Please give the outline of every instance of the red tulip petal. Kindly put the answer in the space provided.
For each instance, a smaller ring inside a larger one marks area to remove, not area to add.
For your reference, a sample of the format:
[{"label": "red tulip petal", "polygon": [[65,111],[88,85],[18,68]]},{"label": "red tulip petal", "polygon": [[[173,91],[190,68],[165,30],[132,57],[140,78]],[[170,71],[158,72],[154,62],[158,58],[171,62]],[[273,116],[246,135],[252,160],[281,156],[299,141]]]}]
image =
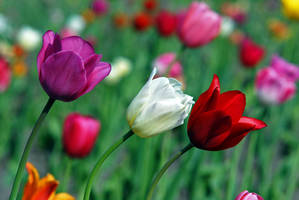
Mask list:
[{"label": "red tulip petal", "polygon": [[233,125],[234,124],[237,123],[242,116],[243,113],[245,108],[246,102],[246,98],[244,94],[240,91],[229,91],[220,95],[218,102],[217,109],[221,109],[222,110],[231,116]]},{"label": "red tulip petal", "polygon": [[208,90],[201,94],[200,96],[193,107],[191,111],[190,118],[188,122],[188,126],[192,126],[194,120],[192,119],[196,118],[196,116],[202,112],[206,111],[215,107],[220,93],[220,86],[219,79],[217,75],[214,75],[214,77]]},{"label": "red tulip petal", "polygon": [[263,128],[267,126],[263,121],[253,118],[246,117],[242,117],[238,123],[234,126],[233,127],[228,138],[218,147],[217,148],[216,150],[223,150],[229,148],[230,148],[236,145],[251,131],[257,130]]},{"label": "red tulip petal", "polygon": [[227,114],[222,111],[216,110],[212,111],[211,111],[203,113],[197,116],[192,126],[188,128],[188,135],[190,139],[190,140],[196,147],[209,150],[209,143],[211,142],[214,144],[220,144],[224,141],[227,136],[227,135],[220,136],[222,135],[222,134],[227,132],[231,127],[231,118]]}]

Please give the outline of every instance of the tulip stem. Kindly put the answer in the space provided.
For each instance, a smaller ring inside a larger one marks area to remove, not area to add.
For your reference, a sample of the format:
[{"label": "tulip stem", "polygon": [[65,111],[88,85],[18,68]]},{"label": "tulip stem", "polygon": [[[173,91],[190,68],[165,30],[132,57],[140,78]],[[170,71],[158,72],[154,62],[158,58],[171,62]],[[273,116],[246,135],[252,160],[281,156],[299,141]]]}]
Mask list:
[{"label": "tulip stem", "polygon": [[120,139],[117,141],[107,149],[97,162],[93,169],[89,175],[87,182],[86,188],[85,189],[84,200],[89,200],[90,194],[92,189],[92,185],[96,176],[97,176],[100,169],[105,160],[123,143],[134,134],[130,129],[121,139]]},{"label": "tulip stem", "polygon": [[153,195],[153,193],[156,187],[160,180],[163,175],[171,165],[185,153],[189,150],[193,148],[194,146],[190,143],[186,146],[176,154],[168,161],[165,163],[163,167],[158,173],[154,179],[152,183],[146,199],[147,200],[151,200]]},{"label": "tulip stem", "polygon": [[72,159],[66,156],[66,164],[65,171],[63,176],[64,176],[62,185],[61,190],[62,191],[67,191],[68,188],[67,187],[70,177],[71,173],[72,165]]},{"label": "tulip stem", "polygon": [[55,101],[54,99],[50,98],[49,99],[47,103],[41,113],[37,121],[34,126],[24,149],[21,159],[19,163],[18,168],[14,181],[9,199],[10,200],[15,200],[19,192],[19,188],[22,181],[22,177],[27,160],[34,140],[37,135],[38,131],[40,128],[44,120]]}]

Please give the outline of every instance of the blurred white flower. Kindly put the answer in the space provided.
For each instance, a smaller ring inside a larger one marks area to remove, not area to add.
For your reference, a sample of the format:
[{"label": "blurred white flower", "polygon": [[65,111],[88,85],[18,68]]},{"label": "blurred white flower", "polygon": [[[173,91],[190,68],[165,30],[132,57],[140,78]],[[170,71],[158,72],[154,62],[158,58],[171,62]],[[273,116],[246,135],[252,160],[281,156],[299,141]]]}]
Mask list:
[{"label": "blurred white flower", "polygon": [[114,84],[118,83],[121,79],[122,78],[128,74],[131,70],[132,63],[131,62],[129,59],[122,57],[118,57],[111,63],[111,67],[112,66],[110,74],[105,79],[106,82],[110,84]]},{"label": "blurred white flower", "polygon": [[3,34],[9,34],[11,31],[11,26],[10,26],[6,17],[0,13],[0,33]]},{"label": "blurred white flower", "polygon": [[174,128],[183,124],[185,119],[188,115],[194,102],[192,97],[183,93],[181,89],[182,84],[175,79],[162,77],[153,79],[157,71],[155,67],[149,79],[133,100],[129,106],[127,112],[127,120],[132,131],[137,135],[141,137],[150,137]]},{"label": "blurred white flower", "polygon": [[70,29],[78,34],[84,29],[86,24],[82,16],[78,15],[74,15],[72,16],[67,20],[66,27]]},{"label": "blurred white flower", "polygon": [[221,33],[222,36],[226,37],[230,35],[234,30],[235,28],[235,22],[229,17],[222,17]]},{"label": "blurred white flower", "polygon": [[16,38],[17,36],[17,41],[21,47],[23,47],[25,50],[30,51],[36,49],[39,45],[41,41],[41,33],[38,31],[28,26],[23,26],[18,32]]}]

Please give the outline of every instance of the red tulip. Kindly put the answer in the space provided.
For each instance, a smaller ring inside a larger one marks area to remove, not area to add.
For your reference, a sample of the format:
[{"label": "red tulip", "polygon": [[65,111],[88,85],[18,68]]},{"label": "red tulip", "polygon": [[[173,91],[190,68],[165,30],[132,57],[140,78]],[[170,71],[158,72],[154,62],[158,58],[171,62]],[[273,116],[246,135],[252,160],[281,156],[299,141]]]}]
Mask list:
[{"label": "red tulip", "polygon": [[11,71],[9,66],[8,65],[8,64],[5,59],[1,58],[0,59],[0,92],[2,92],[6,90],[10,83],[11,79]]},{"label": "red tulip", "polygon": [[156,9],[158,4],[159,3],[155,0],[145,0],[144,3],[144,8],[148,11],[152,11]]},{"label": "red tulip", "polygon": [[176,15],[172,14],[172,13],[165,10],[159,13],[156,19],[156,26],[158,31],[162,36],[166,36],[166,37],[171,35],[175,32],[177,24],[177,19]]},{"label": "red tulip", "polygon": [[95,143],[99,133],[101,127],[100,122],[95,119],[91,117],[81,115],[78,113],[72,113],[66,117],[64,124],[63,135],[63,141],[64,151],[71,157],[75,157],[79,158],[87,156],[91,151]]},{"label": "red tulip", "polygon": [[220,86],[218,78],[216,74],[208,90],[202,94],[200,96],[192,109],[188,124],[188,135],[192,144],[198,148],[206,150],[215,151],[227,149],[236,145],[251,131],[257,130],[267,126],[263,121],[253,118],[242,116],[245,108],[246,102],[245,95],[240,91],[230,91],[220,94]]},{"label": "red tulip", "polygon": [[143,31],[150,27],[150,26],[152,23],[152,18],[149,14],[142,12],[138,13],[134,18],[134,25],[135,29],[139,31]]},{"label": "red tulip", "polygon": [[245,67],[247,67],[251,68],[256,66],[263,58],[265,53],[263,47],[260,46],[256,44],[252,41],[249,39],[247,38],[243,40],[240,47],[240,57],[241,61]]}]

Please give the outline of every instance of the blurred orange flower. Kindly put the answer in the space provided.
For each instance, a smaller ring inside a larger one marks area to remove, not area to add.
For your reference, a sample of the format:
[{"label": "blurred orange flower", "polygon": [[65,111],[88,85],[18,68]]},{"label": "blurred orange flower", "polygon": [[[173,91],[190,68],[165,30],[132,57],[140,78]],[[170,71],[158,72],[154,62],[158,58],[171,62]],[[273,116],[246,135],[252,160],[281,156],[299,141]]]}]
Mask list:
[{"label": "blurred orange flower", "polygon": [[117,28],[122,28],[128,26],[129,22],[129,18],[127,14],[123,13],[118,13],[114,15],[113,20],[114,23]]},{"label": "blurred orange flower", "polygon": [[31,163],[27,162],[26,167],[29,174],[27,183],[26,183],[22,200],[75,200],[75,198],[70,195],[66,193],[55,194],[56,189],[59,183],[56,179],[55,181],[54,175],[48,174],[44,177],[40,179],[38,171],[36,169]]},{"label": "blurred orange flower", "polygon": [[12,67],[13,69],[13,74],[18,77],[22,77],[26,75],[28,71],[28,68],[25,62],[23,61],[25,60],[19,59],[21,60],[17,60]]},{"label": "blurred orange flower", "polygon": [[269,29],[274,36],[278,39],[285,39],[289,38],[290,34],[290,31],[286,24],[285,24],[282,22],[278,20],[271,20],[269,23]]},{"label": "blurred orange flower", "polygon": [[17,44],[13,46],[13,52],[15,56],[19,58],[20,57],[22,57],[26,55],[26,54],[25,50],[19,45]]},{"label": "blurred orange flower", "polygon": [[82,12],[82,16],[86,23],[92,23],[95,19],[96,15],[95,17],[95,14],[92,9],[87,9]]}]

